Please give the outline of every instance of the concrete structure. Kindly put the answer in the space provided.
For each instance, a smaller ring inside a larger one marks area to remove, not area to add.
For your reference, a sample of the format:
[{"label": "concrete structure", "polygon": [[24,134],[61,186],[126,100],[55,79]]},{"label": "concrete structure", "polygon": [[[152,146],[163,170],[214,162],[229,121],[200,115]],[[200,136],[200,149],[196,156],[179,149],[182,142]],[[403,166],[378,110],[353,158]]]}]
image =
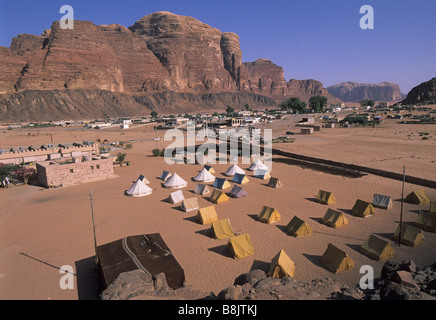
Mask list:
[{"label": "concrete structure", "polygon": [[37,177],[39,184],[47,188],[56,187],[61,187],[103,180],[112,178],[114,174],[113,163],[113,157],[96,157],[92,158],[82,157],[70,158],[69,161],[47,161],[36,163],[37,173]]}]

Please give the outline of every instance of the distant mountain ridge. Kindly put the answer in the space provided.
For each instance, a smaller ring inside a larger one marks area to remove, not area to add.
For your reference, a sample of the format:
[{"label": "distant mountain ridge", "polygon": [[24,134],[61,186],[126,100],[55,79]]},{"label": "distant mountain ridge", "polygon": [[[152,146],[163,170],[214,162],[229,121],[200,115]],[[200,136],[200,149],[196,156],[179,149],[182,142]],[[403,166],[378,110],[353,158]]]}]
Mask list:
[{"label": "distant mountain ridge", "polygon": [[385,101],[389,101],[396,102],[400,101],[405,98],[400,89],[399,85],[389,82],[384,82],[377,84],[373,84],[359,83],[350,81],[348,82],[344,82],[331,86],[327,87],[328,92],[335,97],[345,102],[359,102],[364,100]]},{"label": "distant mountain ridge", "polygon": [[[0,47],[0,121],[33,121],[56,120],[52,117],[72,119],[86,117],[117,116],[129,112],[133,116],[150,114],[150,110],[155,109],[162,113],[206,109],[223,108],[227,105],[238,107],[246,103],[255,108],[276,106],[293,95],[307,101],[312,95],[319,94],[326,96],[331,104],[341,101],[334,97],[316,80],[285,80],[283,68],[266,59],[259,59],[253,62],[243,62],[238,34],[230,32],[223,32],[191,17],[182,16],[167,12],[157,12],[143,17],[128,28],[118,24],[98,26],[88,21],[75,21],[74,30],[63,30],[57,20],[40,36],[26,34],[15,37],[9,48]],[[213,105],[212,101],[217,101],[217,105]]]}]

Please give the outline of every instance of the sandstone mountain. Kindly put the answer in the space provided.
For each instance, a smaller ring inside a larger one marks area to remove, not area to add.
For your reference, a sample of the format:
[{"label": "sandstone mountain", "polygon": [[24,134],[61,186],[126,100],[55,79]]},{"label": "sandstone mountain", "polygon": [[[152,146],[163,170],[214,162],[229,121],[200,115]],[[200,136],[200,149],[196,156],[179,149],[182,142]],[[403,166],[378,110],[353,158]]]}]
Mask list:
[{"label": "sandstone mountain", "polygon": [[127,28],[117,24],[98,26],[88,21],[75,21],[73,30],[63,30],[57,21],[40,36],[24,34],[14,38],[9,48],[0,47],[0,121],[34,121],[64,119],[81,119],[88,117],[139,115],[149,115],[151,109],[157,109],[160,114],[223,109],[229,104],[238,110],[246,104],[256,108],[276,106],[291,95],[307,100],[314,94],[326,95],[332,103],[338,103],[338,99],[330,95],[320,82],[313,80],[285,80],[283,68],[266,59],[243,63],[238,34],[223,32],[193,18],[165,12],[158,12],[146,16]]},{"label": "sandstone mountain", "polygon": [[434,78],[417,86],[410,91],[406,98],[402,103],[404,105],[423,105],[436,104],[436,78]]},{"label": "sandstone mountain", "polygon": [[385,82],[378,84],[360,84],[356,82],[343,82],[327,88],[328,92],[335,97],[340,99],[345,102],[359,102],[364,100],[385,101],[390,101],[395,102],[403,100],[403,95],[400,90],[399,85],[389,82]]}]

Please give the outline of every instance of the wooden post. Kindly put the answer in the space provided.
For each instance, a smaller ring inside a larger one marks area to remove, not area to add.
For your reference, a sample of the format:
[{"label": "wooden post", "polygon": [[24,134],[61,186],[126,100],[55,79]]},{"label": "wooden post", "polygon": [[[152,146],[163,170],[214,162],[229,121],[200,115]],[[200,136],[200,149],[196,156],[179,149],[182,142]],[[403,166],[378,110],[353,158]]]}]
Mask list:
[{"label": "wooden post", "polygon": [[94,242],[96,257],[96,263],[98,263],[98,259],[97,244],[96,238],[95,225],[94,215],[93,204],[93,194],[91,189],[90,194],[91,208],[92,216],[93,232],[94,238]]},{"label": "wooden post", "polygon": [[402,234],[402,230],[403,214],[403,210],[404,196],[405,178],[405,166],[403,166],[403,182],[402,189],[401,206],[400,222],[399,229],[399,247],[401,247]]}]

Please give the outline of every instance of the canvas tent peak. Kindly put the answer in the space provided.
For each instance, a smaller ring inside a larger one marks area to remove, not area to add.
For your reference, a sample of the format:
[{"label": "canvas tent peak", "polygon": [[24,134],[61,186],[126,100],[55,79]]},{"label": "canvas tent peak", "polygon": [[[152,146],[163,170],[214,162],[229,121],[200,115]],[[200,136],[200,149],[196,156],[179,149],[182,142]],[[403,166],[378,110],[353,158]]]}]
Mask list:
[{"label": "canvas tent peak", "polygon": [[209,171],[204,168],[195,178],[194,176],[194,181],[199,182],[203,182],[205,183],[212,182],[216,179],[215,178]]},{"label": "canvas tent peak", "polygon": [[381,261],[387,260],[391,258],[395,257],[395,252],[389,242],[372,234],[369,237],[361,247],[361,252],[365,255],[374,260]]},{"label": "canvas tent peak", "polygon": [[215,171],[212,166],[206,165],[205,164],[204,169],[206,169],[209,173],[214,174],[215,172]]},{"label": "canvas tent peak", "polygon": [[398,226],[396,231],[392,239],[396,241],[400,241],[400,230],[401,228],[401,243],[410,246],[415,247],[422,243],[425,239],[425,238],[424,234],[422,230],[416,227],[403,223],[400,228],[400,225]]},{"label": "canvas tent peak", "polygon": [[271,224],[277,222],[281,220],[281,216],[278,211],[274,208],[266,206],[263,206],[263,207],[257,218],[258,218],[259,221],[267,224]]},{"label": "canvas tent peak", "polygon": [[375,212],[373,207],[371,203],[358,199],[352,209],[353,214],[356,216],[362,217],[363,218],[375,215]]},{"label": "canvas tent peak", "polygon": [[149,187],[142,181],[138,179],[129,189],[125,192],[127,196],[132,197],[143,197],[147,196],[151,194],[153,190]]},{"label": "canvas tent peak", "polygon": [[212,186],[213,187],[217,189],[224,190],[230,188],[231,186],[227,179],[217,177],[214,182]]},{"label": "canvas tent peak", "polygon": [[322,219],[322,223],[330,227],[335,228],[339,228],[343,226],[348,225],[348,220],[342,212],[329,208],[326,213]]},{"label": "canvas tent peak", "polygon": [[181,208],[184,212],[188,213],[194,211],[199,210],[199,208],[198,199],[194,197],[194,198],[185,199],[182,201]]},{"label": "canvas tent peak", "polygon": [[249,182],[249,180],[245,174],[236,173],[233,178],[232,182],[239,184],[245,184]]},{"label": "canvas tent peak", "polygon": [[160,177],[161,180],[165,181],[169,178],[170,178],[172,174],[171,173],[167,171],[163,171]]},{"label": "canvas tent peak", "polygon": [[282,182],[277,178],[273,177],[271,177],[269,183],[268,182],[268,187],[275,188],[282,188],[283,186]]},{"label": "canvas tent peak", "polygon": [[254,249],[251,240],[250,236],[247,234],[242,234],[244,235],[237,236],[230,238],[228,244],[228,248],[230,252],[234,259],[239,259],[244,258],[250,256],[254,254]]},{"label": "canvas tent peak", "polygon": [[422,205],[431,203],[430,202],[430,200],[428,196],[425,191],[426,190],[417,190],[412,192],[406,197],[406,201],[410,203],[415,204]]},{"label": "canvas tent peak", "polygon": [[213,233],[215,238],[219,240],[234,237],[235,235],[234,233],[229,219],[222,219],[224,220],[220,220],[212,222],[212,224],[211,229]]},{"label": "canvas tent peak", "polygon": [[333,194],[330,192],[322,190],[320,190],[317,195],[316,198],[321,204],[331,205],[336,203],[336,200]]},{"label": "canvas tent peak", "polygon": [[374,194],[372,204],[373,207],[379,208],[387,210],[391,208],[392,208],[393,203],[391,197],[389,196],[377,194]]},{"label": "canvas tent peak", "polygon": [[302,237],[313,234],[313,231],[311,227],[307,223],[296,216],[295,216],[286,227],[287,234],[288,234],[296,238]]},{"label": "canvas tent peak", "polygon": [[326,250],[320,259],[321,263],[331,272],[335,274],[341,272],[354,269],[354,262],[346,252],[340,249],[333,244],[329,243]]},{"label": "canvas tent peak", "polygon": [[230,201],[229,200],[229,198],[223,191],[216,189],[215,188],[210,197],[210,200],[212,203],[219,204]]},{"label": "canvas tent peak", "polygon": [[293,278],[295,273],[295,265],[294,263],[289,257],[284,250],[281,250],[272,260],[270,265],[269,274],[270,277],[276,278],[280,279],[285,277],[289,277]]},{"label": "canvas tent peak", "polygon": [[254,171],[258,169],[269,170],[268,166],[266,166],[260,159],[255,162],[251,164],[248,170],[250,171]]},{"label": "canvas tent peak", "polygon": [[225,174],[227,176],[234,176],[236,173],[245,174],[245,171],[241,169],[238,165],[234,164],[229,168],[228,169]]},{"label": "canvas tent peak", "polygon": [[187,182],[183,179],[176,173],[174,173],[169,179],[168,178],[164,184],[164,187],[167,188],[174,189],[178,189],[183,188],[187,186]]},{"label": "canvas tent peak", "polygon": [[229,194],[230,197],[238,199],[241,198],[246,197],[248,195],[246,191],[241,187],[236,185],[235,184]]},{"label": "canvas tent peak", "polygon": [[173,204],[177,204],[182,202],[185,198],[183,194],[182,190],[181,190],[171,193],[168,200]]},{"label": "canvas tent peak", "polygon": [[218,217],[218,215],[216,211],[215,206],[210,206],[208,207],[207,207],[199,209],[197,216],[197,218],[202,225],[210,224],[214,222],[219,220]]},{"label": "canvas tent peak", "polygon": [[208,186],[204,184],[197,184],[197,185],[194,192],[199,195],[209,195],[211,192]]},{"label": "canvas tent peak", "polygon": [[150,183],[149,180],[144,177],[146,176],[140,175],[138,179],[139,180],[140,180],[146,184],[147,185],[151,184]]}]

